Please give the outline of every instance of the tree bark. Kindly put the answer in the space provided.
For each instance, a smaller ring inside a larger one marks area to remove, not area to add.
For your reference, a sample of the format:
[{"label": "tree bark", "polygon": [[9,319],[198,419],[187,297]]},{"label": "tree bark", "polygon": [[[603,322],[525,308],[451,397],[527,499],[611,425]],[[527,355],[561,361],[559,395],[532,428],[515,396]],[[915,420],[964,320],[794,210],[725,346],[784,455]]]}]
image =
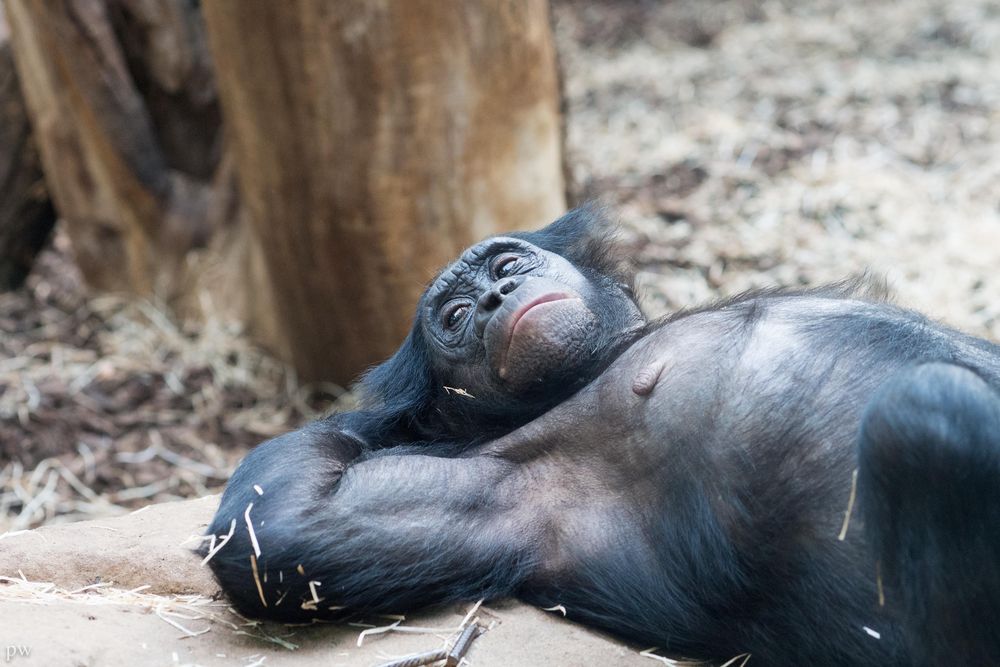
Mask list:
[{"label": "tree bark", "polygon": [[208,294],[209,309],[245,322],[258,339],[292,362],[303,379],[351,380],[361,369],[391,353],[405,336],[419,292],[434,271],[479,237],[510,229],[536,226],[558,215],[565,206],[555,57],[546,0],[370,0],[204,1],[202,15],[195,0],[6,0],[18,71],[49,187],[87,281],[96,287],[157,298],[182,313],[196,313]]},{"label": "tree bark", "polygon": [[262,259],[243,221],[233,161],[224,147],[224,132],[201,14],[195,0],[5,0],[16,64],[50,192],[72,244],[75,258],[88,284],[98,289],[134,294],[166,305],[182,318],[216,317],[239,321],[255,332],[259,340],[287,356],[274,320],[269,288],[262,280]]},{"label": "tree bark", "polygon": [[547,3],[543,0],[387,0],[288,0],[284,2],[206,0],[203,5],[224,113],[233,140],[244,201],[263,256],[293,360],[304,377],[346,381],[370,363],[393,352],[406,333],[418,295],[430,276],[469,243],[499,231],[540,225],[564,209],[557,76]]},{"label": "tree bark", "polygon": [[204,38],[200,33],[200,17],[194,4],[167,0],[8,0],[7,7],[18,70],[52,194],[72,242],[78,263],[88,281],[99,288],[174,298],[178,274],[187,251],[205,245],[212,232],[212,177],[219,163],[221,125]]},{"label": "tree bark", "polygon": [[28,118],[17,79],[4,16],[0,6],[0,291],[16,288],[22,284],[29,272],[35,257],[44,245],[55,222],[55,214],[45,184],[38,152],[32,137]]}]

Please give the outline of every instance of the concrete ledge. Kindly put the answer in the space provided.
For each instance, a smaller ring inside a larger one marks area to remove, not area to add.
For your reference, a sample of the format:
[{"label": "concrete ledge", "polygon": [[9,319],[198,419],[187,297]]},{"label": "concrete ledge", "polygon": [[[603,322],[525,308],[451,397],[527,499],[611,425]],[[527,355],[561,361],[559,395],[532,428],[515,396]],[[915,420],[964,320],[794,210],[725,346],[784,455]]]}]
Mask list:
[{"label": "concrete ledge", "polygon": [[[471,605],[410,614],[401,624],[443,630],[425,634],[382,633],[368,637],[358,648],[359,627],[321,625],[302,627],[249,623],[232,613],[219,595],[218,586],[189,549],[196,543],[189,537],[202,534],[213,514],[218,498],[209,498],[158,505],[118,518],[48,527],[0,538],[0,576],[27,581],[0,584],[0,661],[7,647],[28,649],[28,655],[15,653],[8,664],[129,666],[139,664],[182,665],[324,665],[376,665],[404,655],[436,650],[452,635]],[[528,665],[654,665],[631,648],[549,613],[511,601],[478,610],[479,622],[492,628],[475,641],[467,657],[473,667]],[[392,619],[373,618],[371,624],[389,625]]]}]

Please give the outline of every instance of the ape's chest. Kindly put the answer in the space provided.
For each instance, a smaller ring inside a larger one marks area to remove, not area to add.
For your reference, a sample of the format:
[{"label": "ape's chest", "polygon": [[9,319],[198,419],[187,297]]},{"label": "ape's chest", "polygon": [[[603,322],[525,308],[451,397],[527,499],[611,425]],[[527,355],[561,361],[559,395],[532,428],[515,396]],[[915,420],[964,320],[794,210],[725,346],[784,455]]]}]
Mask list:
[{"label": "ape's chest", "polygon": [[565,418],[563,447],[602,456],[613,480],[624,487],[654,483],[669,486],[696,475],[709,475],[735,486],[765,472],[770,480],[835,471],[850,464],[861,413],[884,375],[895,371],[903,360],[885,358],[875,369],[852,349],[813,349],[799,326],[780,320],[764,320],[739,332],[731,320],[713,312],[689,317],[654,332],[632,348],[578,396],[574,419]]}]

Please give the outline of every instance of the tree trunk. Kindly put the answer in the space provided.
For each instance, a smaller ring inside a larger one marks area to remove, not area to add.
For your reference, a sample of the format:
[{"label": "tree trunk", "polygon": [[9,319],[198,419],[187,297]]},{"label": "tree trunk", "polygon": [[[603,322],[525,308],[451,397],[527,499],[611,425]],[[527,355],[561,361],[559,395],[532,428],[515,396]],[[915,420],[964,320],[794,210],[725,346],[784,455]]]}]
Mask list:
[{"label": "tree trunk", "polygon": [[233,161],[223,146],[223,128],[201,14],[195,0],[5,0],[17,68],[50,192],[72,244],[75,258],[87,282],[95,288],[134,294],[166,304],[183,317],[201,317],[208,314],[244,322],[258,333],[259,339],[283,352],[255,243],[243,225]]},{"label": "tree trunk", "polygon": [[323,377],[343,381],[398,347],[410,323],[416,299],[430,276],[469,243],[499,231],[540,225],[564,209],[557,78],[547,3],[543,0],[386,0],[288,0],[284,2],[206,0],[203,5],[226,120],[233,140],[247,215],[263,250],[266,267],[296,367],[308,378]]},{"label": "tree trunk", "polygon": [[50,189],[87,281],[100,288],[153,296],[186,313],[208,293],[212,307],[249,324],[255,335],[294,363],[302,378],[349,382],[362,368],[392,352],[404,337],[420,290],[436,269],[474,240],[499,231],[538,225],[558,215],[564,206],[556,68],[546,0],[368,0],[204,1],[205,30],[196,0],[6,0],[17,66]]},{"label": "tree trunk", "polygon": [[220,163],[221,125],[204,37],[200,33],[200,18],[194,4],[167,0],[8,0],[7,7],[17,66],[53,197],[71,238],[78,263],[88,281],[100,288],[173,298],[179,267],[188,251],[204,245],[212,233],[212,179]]},{"label": "tree trunk", "polygon": [[39,156],[33,140],[27,114],[18,83],[3,13],[0,6],[0,291],[16,288],[22,284],[28,273],[36,255],[42,248],[55,222],[55,214],[45,184]]}]

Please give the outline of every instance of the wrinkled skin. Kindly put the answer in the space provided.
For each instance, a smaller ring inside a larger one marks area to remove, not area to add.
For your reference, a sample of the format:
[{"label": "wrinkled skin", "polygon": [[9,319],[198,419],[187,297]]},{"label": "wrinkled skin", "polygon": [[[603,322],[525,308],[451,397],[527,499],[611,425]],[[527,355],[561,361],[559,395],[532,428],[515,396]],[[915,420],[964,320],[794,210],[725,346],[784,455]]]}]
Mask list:
[{"label": "wrinkled skin", "polygon": [[642,325],[640,311],[624,291],[619,299],[613,301],[566,259],[521,239],[499,236],[471,248],[436,280],[421,302],[419,325],[436,350],[432,367],[442,379],[485,399],[500,392],[513,396],[533,395],[557,382],[570,382],[594,359],[593,349],[606,347],[623,327]]},{"label": "wrinkled skin", "polygon": [[361,410],[338,423],[372,448],[416,442],[449,442],[459,448],[509,432],[567,398],[596,375],[638,333],[645,322],[634,297],[631,274],[624,269],[620,254],[609,243],[609,225],[598,208],[575,209],[543,230],[490,238],[468,249],[433,281],[420,300],[413,328],[398,353],[371,371],[360,382],[359,392],[364,398]]},{"label": "wrinkled skin", "polygon": [[[373,447],[334,418],[266,442],[251,453],[232,477],[210,531],[224,535],[237,520],[234,536],[210,563],[232,603],[247,615],[292,620],[338,617],[347,609],[398,613],[433,603],[515,595],[538,605],[563,605],[570,617],[674,654],[720,662],[748,652],[755,665],[898,665],[991,664],[1000,644],[989,620],[1000,615],[1000,347],[943,327],[850,286],[803,293],[758,293],[650,324],[617,349],[589,383],[519,428],[459,452],[433,444]],[[253,548],[242,522],[248,503],[260,545],[258,589],[251,565]],[[498,320],[499,341],[520,336],[507,315]],[[538,346],[565,344],[573,349],[573,335],[540,340]],[[573,309],[559,316],[580,323],[587,313]],[[525,365],[550,368],[518,350]],[[857,472],[857,506],[851,506],[853,472]],[[561,291],[545,283],[538,294]],[[313,602],[309,582],[322,598]]]}]

